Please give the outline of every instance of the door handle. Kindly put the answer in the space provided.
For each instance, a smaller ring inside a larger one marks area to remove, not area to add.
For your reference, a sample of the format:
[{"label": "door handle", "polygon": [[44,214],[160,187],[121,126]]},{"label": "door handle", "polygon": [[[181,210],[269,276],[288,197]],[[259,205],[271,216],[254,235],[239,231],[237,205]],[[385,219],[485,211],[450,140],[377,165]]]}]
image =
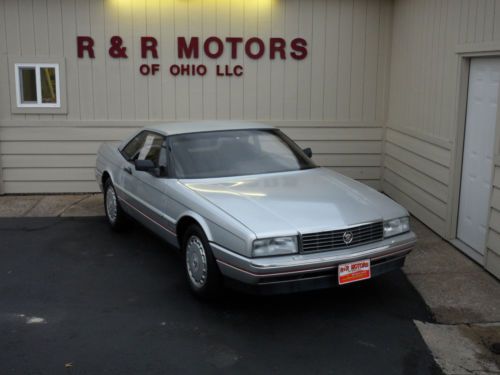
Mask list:
[{"label": "door handle", "polygon": [[124,171],[131,175],[132,175],[132,171],[131,167],[127,166],[123,168]]}]

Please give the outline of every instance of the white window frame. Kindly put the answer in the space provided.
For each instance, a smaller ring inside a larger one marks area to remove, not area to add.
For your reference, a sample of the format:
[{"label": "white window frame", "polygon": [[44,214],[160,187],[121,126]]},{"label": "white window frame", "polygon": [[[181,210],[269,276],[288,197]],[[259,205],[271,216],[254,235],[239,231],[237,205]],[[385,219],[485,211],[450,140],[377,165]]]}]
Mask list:
[{"label": "white window frame", "polygon": [[[22,108],[61,108],[61,92],[59,72],[59,64],[45,63],[15,63],[15,73],[16,95],[17,107]],[[37,103],[23,103],[21,99],[21,93],[20,78],[19,74],[20,68],[34,68],[35,70],[36,85],[37,99]],[[56,103],[42,103],[42,95],[41,80],[40,73],[42,68],[55,68],[56,96]]]}]

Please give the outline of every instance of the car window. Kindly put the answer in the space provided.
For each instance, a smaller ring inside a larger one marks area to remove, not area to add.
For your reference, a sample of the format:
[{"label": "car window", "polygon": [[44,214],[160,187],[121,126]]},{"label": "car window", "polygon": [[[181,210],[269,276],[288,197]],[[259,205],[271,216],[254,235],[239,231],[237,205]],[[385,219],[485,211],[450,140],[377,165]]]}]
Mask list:
[{"label": "car window", "polygon": [[122,153],[127,160],[134,160],[137,155],[139,151],[142,147],[148,133],[146,132],[141,132],[136,136],[122,149]]},{"label": "car window", "polygon": [[150,160],[154,162],[156,167],[159,165],[159,161],[160,155],[164,141],[164,137],[157,134],[152,133],[148,133],[145,138],[142,146],[138,154],[136,159],[141,160]]},{"label": "car window", "polygon": [[254,129],[247,130],[236,130],[192,133],[171,136],[170,141],[175,173],[178,178],[207,178],[259,174],[300,170],[315,167],[314,163],[305,155],[297,145],[282,133],[276,130]]},{"label": "car window", "polygon": [[122,149],[122,153],[127,160],[132,161],[137,159],[140,160],[152,160],[157,166],[160,158],[160,154],[164,140],[164,137],[158,134],[150,132],[145,131],[140,133],[135,137]]}]

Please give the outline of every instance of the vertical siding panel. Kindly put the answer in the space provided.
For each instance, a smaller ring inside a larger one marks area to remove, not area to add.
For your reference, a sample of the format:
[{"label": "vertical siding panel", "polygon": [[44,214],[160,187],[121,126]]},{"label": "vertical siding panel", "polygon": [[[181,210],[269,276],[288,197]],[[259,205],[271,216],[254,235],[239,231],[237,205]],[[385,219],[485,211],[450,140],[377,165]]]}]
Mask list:
[{"label": "vertical siding panel", "polygon": [[19,6],[20,37],[21,55],[24,56],[35,56],[35,44],[34,27],[33,4],[33,0],[18,0]]},{"label": "vertical siding panel", "polygon": [[143,59],[141,59],[141,54],[140,37],[146,35],[147,35],[146,0],[133,0],[132,4],[133,8],[133,21],[134,29],[132,45],[134,49],[129,52],[129,58],[133,55],[135,72],[134,71],[135,83],[134,87],[135,101],[135,109],[136,119],[144,120],[149,118],[149,99],[148,78],[139,73],[139,66],[143,63]]},{"label": "vertical siding panel", "polygon": [[175,47],[176,45],[174,29],[175,29],[174,0],[162,0],[161,5],[161,20],[160,41],[159,39],[160,48],[159,52],[161,59],[162,100],[162,117],[165,119],[175,119],[176,117],[175,109],[176,103],[176,83],[175,78],[169,73],[169,67],[176,62],[176,58],[175,58],[177,51]]},{"label": "vertical siding panel", "polygon": [[[216,118],[217,110],[216,69],[217,61],[207,57],[203,61],[207,67],[207,72],[203,79],[203,119],[212,119]],[[218,35],[217,30],[217,21],[216,17],[217,13],[217,5],[209,0],[203,0],[203,38],[204,40],[209,37]]]},{"label": "vertical siding panel", "polygon": [[467,34],[467,29],[468,9],[469,11],[468,4],[468,0],[461,0],[457,6],[459,6],[460,10],[459,32],[458,35],[458,43],[462,44],[466,42]]},{"label": "vertical siding panel", "polygon": [[[295,60],[287,56],[285,63],[284,101],[284,108],[283,110],[285,119],[296,119],[297,117],[298,75],[298,62]],[[285,2],[286,6],[285,13],[285,39],[289,41],[298,36],[298,31],[299,5],[298,0],[289,0]]]},{"label": "vertical siding panel", "polygon": [[442,136],[443,130],[449,125],[443,123],[443,99],[444,97],[443,92],[444,80],[445,74],[444,74],[446,47],[446,31],[448,19],[448,14],[447,1],[442,1],[440,5],[440,18],[438,40],[438,74],[436,78],[436,83],[437,85],[435,94],[439,100],[435,104],[436,111],[434,121],[435,127],[437,130],[435,135]]},{"label": "vertical siding panel", "polygon": [[[10,101],[9,78],[7,40],[7,32],[6,5],[4,0],[0,4],[0,119],[10,119]],[[0,176],[0,184],[1,186],[1,174]],[[1,157],[1,149],[0,151],[0,159]],[[1,168],[1,161],[0,163],[0,170]],[[0,193],[2,187],[0,186]]]},{"label": "vertical siding panel", "polygon": [[337,96],[337,119],[343,121],[349,120],[350,112],[351,83],[352,45],[353,21],[353,0],[341,0],[340,15],[340,25],[339,48],[338,59],[339,57]]},{"label": "vertical siding panel", "polygon": [[[394,33],[394,50],[400,50],[403,52],[397,55],[398,60],[398,64],[395,64],[396,68],[394,69],[395,79],[390,81],[394,86],[394,90],[391,90],[391,97],[393,92],[399,90],[404,79],[404,72],[401,66],[406,66],[407,50],[403,46],[408,43],[407,36],[402,34]],[[400,27],[400,25],[407,22],[407,3],[399,2],[397,4],[397,12],[395,17],[398,24],[397,27]],[[394,102],[398,104],[392,107],[394,111],[394,120],[400,122],[402,121],[403,105],[402,98],[395,95]]]},{"label": "vertical siding panel", "polygon": [[[268,47],[263,58],[257,61],[257,119],[269,119],[271,108],[270,109],[271,96],[269,83],[271,78],[269,54],[269,49]],[[259,37],[265,41],[267,46],[269,46],[268,42],[271,35],[271,17],[273,2],[269,6],[264,5],[259,7],[257,16],[258,20],[257,28]]]},{"label": "vertical siding panel", "polygon": [[[424,37],[424,33],[418,31],[425,16],[424,7],[426,5],[421,2],[413,2],[415,14],[412,16],[413,20],[412,24],[415,43],[416,43],[411,54],[412,64],[410,68],[413,72],[411,84],[412,86],[412,91],[413,95],[412,100],[415,103],[422,103],[418,98],[423,98],[424,90],[424,83],[420,77],[425,73],[424,54],[420,52],[423,47]],[[408,125],[412,127],[416,127],[423,121],[422,117],[422,113],[420,105],[410,105],[410,120]]]},{"label": "vertical siding panel", "polygon": [[[449,93],[453,92],[457,93],[458,84],[456,78],[458,75],[458,67],[459,61],[453,49],[448,47],[446,53],[445,80],[443,106],[444,115],[443,116],[443,124],[447,125],[442,135],[444,139],[451,139],[450,137],[451,131],[456,128],[456,121],[454,121],[454,117],[456,109],[455,105],[456,101],[456,95],[450,95]],[[460,6],[453,1],[455,0],[448,0],[448,18],[446,34],[446,42],[447,46],[452,46],[456,44],[457,36],[459,33],[460,26],[459,22],[460,16]]]},{"label": "vertical siding panel", "polygon": [[63,43],[63,34],[61,12],[61,5],[60,0],[47,0],[48,25],[48,29],[49,55],[59,57],[64,56]]},{"label": "vertical siding panel", "polygon": [[[176,115],[178,120],[185,120],[189,119],[190,109],[189,111],[190,100],[189,83],[187,78],[179,75],[175,78],[176,92]],[[188,2],[174,0],[175,8],[175,37],[182,36],[186,37],[189,42],[189,15]],[[184,64],[189,62],[189,60],[176,58],[177,65]],[[173,52],[177,57],[177,49]]]},{"label": "vertical siding panel", "polygon": [[[162,118],[162,87],[161,72],[157,72],[154,76],[152,75],[147,76],[148,84],[148,106],[149,104],[148,113],[148,118],[152,120],[158,120]],[[161,40],[158,40],[160,33],[160,18],[161,14],[160,9],[160,0],[148,0],[146,4],[147,16],[147,24],[146,22],[147,34],[143,36],[152,36],[156,38],[158,42],[159,53],[160,55],[162,49]],[[159,64],[159,54],[158,59],[153,58],[149,51],[147,60],[141,58],[141,63],[154,64]]]},{"label": "vertical siding panel", "polygon": [[[188,80],[189,84],[189,98],[190,102],[189,109],[189,119],[203,119],[203,78],[197,75],[191,76],[183,78]],[[200,1],[189,1],[189,35],[201,37],[203,28],[202,23],[203,19],[202,14],[203,9],[200,6]],[[193,64],[203,63],[205,59],[203,49],[203,38],[200,38],[200,59],[189,61]]]},{"label": "vertical siding panel", "polygon": [[367,4],[366,41],[366,49],[364,59],[363,104],[362,110],[363,116],[363,121],[375,121],[376,111],[376,101],[377,75],[377,55],[379,47],[379,41],[380,37],[379,30],[380,1],[376,0],[369,0]]},{"label": "vertical siding panel", "polygon": [[[34,25],[33,2],[32,0],[19,0],[19,20],[21,55],[27,57],[32,57],[36,55],[36,51]],[[27,114],[24,118],[31,120],[35,120],[39,119],[39,115],[33,115]]]},{"label": "vertical siding panel", "polygon": [[[284,97],[284,61],[277,57],[276,59],[270,61],[271,77],[269,84],[270,84],[271,99],[270,99],[271,119],[276,120],[283,119]],[[272,37],[285,37],[284,32],[284,26],[285,4],[283,1],[274,2],[272,10]]]},{"label": "vertical siding panel", "polygon": [[48,56],[49,54],[48,26],[47,2],[46,0],[37,0],[33,2],[34,31],[35,39],[35,51],[37,56]]},{"label": "vertical siding panel", "polygon": [[500,40],[500,0],[495,0],[494,7],[494,18],[493,35],[493,39],[496,40]]},{"label": "vertical siding panel", "polygon": [[425,40],[424,45],[425,51],[429,51],[425,55],[423,68],[426,73],[424,76],[424,93],[422,113],[423,117],[422,122],[418,124],[414,124],[421,130],[425,130],[427,132],[431,131],[432,114],[431,110],[432,102],[431,94],[433,81],[432,77],[433,75],[433,67],[435,63],[434,55],[435,51],[433,33],[434,35],[434,29],[438,15],[436,15],[436,2],[433,0],[429,0],[426,4],[427,9],[430,9],[429,21],[424,31],[425,35]]},{"label": "vertical siding panel", "polygon": [[386,1],[382,1],[380,9],[380,30],[378,54],[376,100],[377,98],[376,113],[376,122],[380,125],[386,123],[388,114],[389,84],[389,70],[391,66],[392,38],[392,24],[393,12],[392,4]]},{"label": "vertical siding panel", "polygon": [[[109,6],[108,0],[103,0],[105,8],[105,25],[104,29],[105,35],[105,70],[107,78],[106,84],[107,90],[107,104],[108,118],[121,119],[136,119],[135,106],[135,76],[139,74],[138,68],[135,64],[136,59],[134,55],[133,42],[135,37],[134,32],[134,22],[133,17],[135,6],[132,0],[122,0],[121,6],[116,9]],[[114,35],[120,35],[126,43],[128,59],[114,59],[110,57],[108,51],[110,44],[110,38]],[[108,25],[108,20],[112,23]]]},{"label": "vertical siding panel", "polygon": [[94,50],[97,55],[96,58],[91,60],[92,68],[92,96],[94,115],[94,119],[106,119],[108,114],[107,108],[106,83],[105,56],[106,52],[104,43],[105,39],[104,27],[104,7],[103,0],[90,0],[90,29],[91,33],[94,38]]},{"label": "vertical siding panel", "polygon": [[326,18],[327,16],[325,34],[326,41],[325,48],[325,68],[324,86],[323,110],[324,114],[323,118],[326,120],[331,120],[337,117],[337,104],[338,82],[339,50],[340,28],[340,0],[335,0],[331,1],[327,1]]},{"label": "vertical siding panel", "polygon": [[[19,17],[19,6],[17,1],[7,1],[4,3],[5,9],[5,28],[7,52],[9,56],[21,56],[21,43]],[[9,101],[8,110],[9,116],[5,116],[8,118],[15,119],[25,119],[26,115],[22,114],[14,115],[10,114],[10,103]],[[7,56],[5,56],[5,71],[6,77],[10,80],[8,69],[8,63]],[[15,82],[10,82],[11,85],[15,85]],[[11,98],[12,101],[15,101],[15,98]]]},{"label": "vertical siding panel", "polygon": [[475,22],[475,26],[474,41],[479,42],[483,41],[484,39],[485,15],[486,17],[486,0],[477,0],[478,2],[477,6],[477,10]]},{"label": "vertical siding panel", "polygon": [[[413,119],[412,127],[423,126],[418,124],[424,124],[425,120],[424,118],[425,112],[424,107],[425,95],[426,79],[421,77],[426,77],[428,73],[428,63],[427,59],[428,53],[418,53],[418,51],[423,51],[427,48],[426,43],[427,39],[427,35],[425,31],[429,28],[429,17],[426,10],[428,4],[426,1],[425,3],[421,3],[419,15],[425,19],[423,25],[424,31],[418,32],[419,36],[419,45],[416,58],[418,65],[417,75],[415,79],[417,88],[415,102],[416,115]],[[420,26],[417,25],[417,31]]]},{"label": "vertical siding panel", "polygon": [[[217,111],[216,116],[217,119],[230,119],[230,98],[231,94],[230,87],[230,79],[225,77],[216,77]],[[221,0],[216,2],[217,10],[216,16],[217,20],[216,25],[216,30],[218,35],[230,35],[230,25],[229,18],[231,13],[230,0]],[[218,65],[223,66],[231,63],[230,56],[230,52],[227,48],[221,57],[217,61]],[[211,73],[215,75],[215,72]]]},{"label": "vertical siding panel", "polygon": [[[78,78],[81,119],[94,119],[93,102],[93,90],[92,86],[93,82],[92,63],[90,58],[86,57],[87,58],[78,59]],[[89,0],[76,0],[77,35],[92,35],[90,28],[90,5]]]},{"label": "vertical siding panel", "polygon": [[[104,20],[105,24],[104,29],[105,36],[104,45],[105,50],[103,58],[105,63],[106,84],[107,110],[108,119],[121,119],[121,78],[120,69],[121,59],[112,58],[109,54],[109,49],[111,45],[110,41],[113,36],[120,35],[126,44],[126,51],[128,58],[127,60],[133,61],[132,40],[122,33],[118,25],[122,22],[118,14],[118,7],[112,6],[112,3],[105,1]],[[123,8],[127,7],[127,3],[122,3],[119,8]],[[124,77],[126,81],[128,79]]]},{"label": "vertical siding panel", "polygon": [[[252,120],[256,119],[257,115],[257,68],[258,60],[254,60],[244,55],[244,73],[242,77],[243,81],[243,118]],[[245,41],[258,35],[258,12],[259,4],[257,4],[246,1],[242,6],[244,9],[245,19],[243,36]],[[256,46],[255,45],[253,51],[257,51]],[[265,55],[261,58],[265,60]]]},{"label": "vertical siding panel", "polygon": [[[60,0],[47,0],[48,28],[48,42],[49,56],[61,57],[65,56],[63,46],[63,39],[62,18],[61,5]],[[57,114],[59,115],[46,116],[46,118],[52,119],[56,118],[61,119],[66,119],[68,115],[64,114]],[[67,101],[67,93],[65,98],[62,99]],[[66,75],[66,71],[62,73]]]},{"label": "vertical siding panel", "polygon": [[79,93],[78,70],[78,66],[76,46],[76,29],[75,6],[75,2],[67,1],[62,0],[62,15],[63,37],[63,47],[66,58],[66,75],[68,119],[80,119]]},{"label": "vertical siding panel", "polygon": [[365,41],[366,34],[367,10],[367,5],[365,0],[356,0],[353,7],[352,35],[351,58],[351,72],[349,116],[350,119],[360,121],[363,117],[363,112],[362,114],[364,96],[363,95],[364,71],[365,53],[366,46]]},{"label": "vertical siding panel", "polygon": [[313,0],[313,13],[312,34],[310,44],[311,53],[309,58],[311,59],[311,96],[310,100],[311,112],[311,120],[323,120],[325,81],[325,58],[326,34],[326,12],[327,0]]},{"label": "vertical siding panel", "polygon": [[475,38],[475,26],[476,18],[477,14],[478,2],[477,0],[469,0],[468,5],[469,8],[467,22],[467,32],[466,39],[467,43],[474,42]]},{"label": "vertical siding panel", "polygon": [[21,37],[19,33],[20,26],[19,23],[18,3],[15,1],[6,1],[3,3],[5,13],[4,17],[5,25],[5,35],[7,50],[8,54],[14,56],[21,56]]},{"label": "vertical siding panel", "polygon": [[305,59],[298,62],[298,72],[297,111],[296,118],[301,120],[310,119],[311,117],[311,91],[312,69],[312,57],[310,53],[312,47],[313,11],[313,1],[301,0],[300,2],[299,25],[299,36],[304,38],[308,43],[309,54]]},{"label": "vertical siding panel", "polygon": [[484,31],[483,41],[492,41],[493,39],[494,16],[494,12],[495,0],[486,0],[485,14],[485,18]]},{"label": "vertical siding panel", "polygon": [[[242,77],[230,77],[230,119],[241,119],[243,116],[243,81]],[[230,35],[240,37],[244,35],[245,19],[245,14],[244,3],[239,0],[231,0],[230,31]],[[235,60],[231,60],[231,67],[238,64],[244,66],[244,49],[242,45],[239,45],[238,54],[238,58]]]},{"label": "vertical siding panel", "polygon": [[6,27],[5,8],[6,6],[5,1],[1,1],[3,2],[0,2],[0,55],[7,54],[7,32]]}]

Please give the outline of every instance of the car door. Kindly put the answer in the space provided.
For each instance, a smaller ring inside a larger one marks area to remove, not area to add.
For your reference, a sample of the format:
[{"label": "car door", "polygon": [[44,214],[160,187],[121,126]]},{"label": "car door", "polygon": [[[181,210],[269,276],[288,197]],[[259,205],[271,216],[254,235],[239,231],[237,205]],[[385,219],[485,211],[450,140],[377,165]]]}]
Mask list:
[{"label": "car door", "polygon": [[167,210],[166,184],[165,181],[167,177],[167,154],[166,141],[163,135],[152,132],[147,132],[141,148],[133,160],[150,160],[154,163],[155,169],[148,171],[141,171],[137,170],[132,166],[125,183],[125,187],[129,194],[133,208],[137,212],[134,216],[146,226],[170,242],[175,236],[174,230],[175,228],[174,220],[166,214]]},{"label": "car door", "polygon": [[120,151],[123,157],[118,173],[117,173],[113,182],[117,191],[118,198],[122,204],[122,208],[131,216],[135,217],[139,214],[135,209],[137,203],[135,197],[132,193],[131,188],[134,184],[133,182],[134,178],[133,176],[134,162],[135,159],[138,155],[144,144],[148,132],[142,131],[130,140]]}]

